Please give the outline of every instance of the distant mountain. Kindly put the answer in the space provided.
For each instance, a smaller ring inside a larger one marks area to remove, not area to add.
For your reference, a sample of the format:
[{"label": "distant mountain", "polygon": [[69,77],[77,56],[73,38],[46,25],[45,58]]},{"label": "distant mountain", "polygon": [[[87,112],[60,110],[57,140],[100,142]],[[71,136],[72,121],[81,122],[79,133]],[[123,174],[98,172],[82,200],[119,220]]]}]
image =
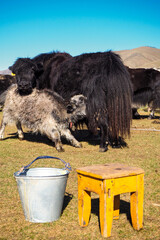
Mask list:
[{"label": "distant mountain", "polygon": [[160,68],[160,49],[155,48],[151,47],[141,47],[137,48],[129,50],[116,51],[121,57],[125,65],[130,67],[133,68]]},{"label": "distant mountain", "polygon": [[0,71],[0,74],[3,75],[11,75],[12,72],[8,69]]}]

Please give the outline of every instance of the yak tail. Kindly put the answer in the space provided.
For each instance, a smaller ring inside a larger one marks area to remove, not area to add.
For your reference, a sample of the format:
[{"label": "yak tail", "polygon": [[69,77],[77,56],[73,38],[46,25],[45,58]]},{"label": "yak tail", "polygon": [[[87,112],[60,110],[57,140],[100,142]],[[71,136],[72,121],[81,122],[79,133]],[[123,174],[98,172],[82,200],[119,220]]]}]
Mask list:
[{"label": "yak tail", "polygon": [[119,136],[124,137],[130,136],[130,129],[132,118],[132,98],[133,94],[132,89],[132,85],[130,80],[130,76],[119,55],[116,54],[112,52],[109,52],[108,61],[108,69],[105,83],[106,95],[106,105],[108,117],[108,122],[109,134],[112,139],[115,140],[119,138]]}]

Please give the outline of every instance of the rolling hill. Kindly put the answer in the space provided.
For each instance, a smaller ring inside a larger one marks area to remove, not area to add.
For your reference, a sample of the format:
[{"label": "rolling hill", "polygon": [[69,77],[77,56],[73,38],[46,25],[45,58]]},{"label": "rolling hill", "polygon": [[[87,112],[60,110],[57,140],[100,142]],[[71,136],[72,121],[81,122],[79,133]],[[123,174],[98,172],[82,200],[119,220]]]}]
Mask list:
[{"label": "rolling hill", "polygon": [[160,49],[159,49],[152,47],[140,47],[138,48],[137,48],[129,50],[116,51],[116,53],[120,55],[125,65],[130,67],[133,68],[160,68]]}]

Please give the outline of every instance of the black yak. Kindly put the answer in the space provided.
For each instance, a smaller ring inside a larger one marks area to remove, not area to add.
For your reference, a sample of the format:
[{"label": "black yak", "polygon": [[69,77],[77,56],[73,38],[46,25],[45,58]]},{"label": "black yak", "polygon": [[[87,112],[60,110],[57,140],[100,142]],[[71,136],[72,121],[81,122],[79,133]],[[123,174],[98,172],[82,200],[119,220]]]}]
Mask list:
[{"label": "black yak", "polygon": [[61,136],[66,138],[70,142],[72,146],[81,147],[81,143],[78,142],[71,133],[69,129],[69,123],[74,122],[86,116],[86,98],[82,95],[77,95],[72,97],[67,105],[61,96],[56,93],[49,90],[40,90],[34,89],[31,94],[27,95],[20,95],[18,92],[16,83],[8,89],[5,101],[3,112],[3,116],[1,125],[0,130],[0,139],[2,140],[4,135],[4,131],[7,124],[11,123],[15,123],[18,131],[18,135],[19,139],[23,139],[24,137],[21,125],[23,125],[27,127],[36,133],[41,132],[39,133],[44,134],[55,143],[56,151],[64,151],[61,141]]},{"label": "black yak", "polygon": [[154,116],[154,111],[156,108],[160,108],[160,72],[152,68],[148,69],[142,68],[133,69],[128,67],[127,68],[130,74],[132,85],[133,83],[133,105],[134,109],[133,109],[135,117],[137,113],[135,109],[143,106],[148,105],[151,110],[151,114],[150,114],[149,118],[153,118]]},{"label": "black yak", "polygon": [[[118,146],[119,136],[125,137],[130,135],[130,127],[132,116],[131,112],[132,92],[132,88],[129,74],[126,68],[123,64],[119,55],[116,54],[111,51],[107,52],[103,52],[84,54],[75,57],[65,56],[62,58],[63,53],[56,54],[51,58],[43,63],[44,67],[43,73],[38,77],[30,75],[25,78],[24,77],[26,70],[20,69],[16,66],[19,59],[9,68],[16,74],[19,92],[26,94],[31,90],[30,86],[34,87],[35,86],[39,89],[47,88],[57,92],[65,99],[68,100],[73,96],[77,94],[82,94],[87,97],[87,104],[86,106],[88,126],[89,130],[96,134],[98,128],[100,128],[101,137],[100,144],[100,151],[107,151],[109,140],[116,143]],[[35,64],[34,63],[34,59],[30,60]],[[24,78],[24,84],[22,84]]]}]

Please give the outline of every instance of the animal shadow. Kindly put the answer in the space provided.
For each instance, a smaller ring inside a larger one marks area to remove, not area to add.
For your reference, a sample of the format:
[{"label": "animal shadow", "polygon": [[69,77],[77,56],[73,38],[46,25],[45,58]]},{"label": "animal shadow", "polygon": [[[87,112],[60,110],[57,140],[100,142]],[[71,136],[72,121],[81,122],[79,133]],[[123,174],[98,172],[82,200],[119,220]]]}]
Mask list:
[{"label": "animal shadow", "polygon": [[[45,136],[38,133],[39,134],[33,134],[33,133],[29,131],[30,132],[23,132],[24,134],[24,140],[31,142],[35,142],[49,144],[47,145],[53,146],[54,143],[49,139]],[[11,133],[10,132],[9,137],[4,138],[4,140],[11,139],[17,139],[18,137],[17,132],[13,133]]]},{"label": "animal shadow", "polygon": [[[87,130],[76,130],[76,131],[72,133],[77,140],[79,141],[83,141],[87,142],[91,145],[94,145],[95,146],[100,144],[100,130],[97,131],[97,135],[93,135],[92,133]],[[114,142],[110,139],[109,141],[109,145],[113,148],[121,148],[128,147],[127,143],[125,141],[122,137],[119,137],[118,142],[118,144]]]},{"label": "animal shadow", "polygon": [[[72,134],[79,142],[84,141],[89,142],[89,144],[94,145],[98,145],[100,140],[100,138],[97,134],[97,136],[92,136],[94,135],[90,134],[88,130],[75,130],[77,131],[72,131]],[[43,143],[48,145],[50,146],[54,146],[54,143],[46,136],[39,133],[36,134],[31,132],[32,131],[27,131],[22,133],[24,133],[24,140],[31,142]],[[4,138],[4,140],[11,139],[17,139],[18,137],[17,132],[13,132],[15,133],[10,133],[9,136]],[[70,145],[70,144],[67,140],[62,137],[61,140],[63,144],[65,144]]]},{"label": "animal shadow", "polygon": [[[87,142],[91,145],[96,146],[100,144],[100,132],[99,130],[97,135],[94,135],[92,134],[87,130],[79,129],[81,130],[71,131],[73,136],[80,142]],[[50,146],[54,146],[54,143],[46,136],[39,133],[36,134],[31,132],[32,131],[28,131],[24,132],[24,140],[31,142],[43,143],[48,145]],[[114,143],[110,142],[110,146],[113,148],[119,148],[128,147],[125,141],[120,136],[119,141],[120,145],[115,145]],[[4,138],[4,140],[10,139],[14,139],[18,138],[17,133],[18,132],[14,132],[9,134],[9,137]],[[62,137],[61,139],[62,143],[66,145],[70,145],[70,144],[67,140]]]},{"label": "animal shadow", "polygon": [[[133,117],[134,120],[139,120],[144,119],[153,120],[149,118],[149,115],[140,115],[136,117]],[[155,118],[155,120],[160,118],[158,117],[160,116],[154,116],[153,121]]]},{"label": "animal shadow", "polygon": [[77,130],[73,132],[72,133],[77,140],[81,142],[82,141],[87,142],[91,145],[99,145],[100,141],[100,132],[99,130],[97,135],[94,135],[87,130],[81,129],[79,130]]}]

